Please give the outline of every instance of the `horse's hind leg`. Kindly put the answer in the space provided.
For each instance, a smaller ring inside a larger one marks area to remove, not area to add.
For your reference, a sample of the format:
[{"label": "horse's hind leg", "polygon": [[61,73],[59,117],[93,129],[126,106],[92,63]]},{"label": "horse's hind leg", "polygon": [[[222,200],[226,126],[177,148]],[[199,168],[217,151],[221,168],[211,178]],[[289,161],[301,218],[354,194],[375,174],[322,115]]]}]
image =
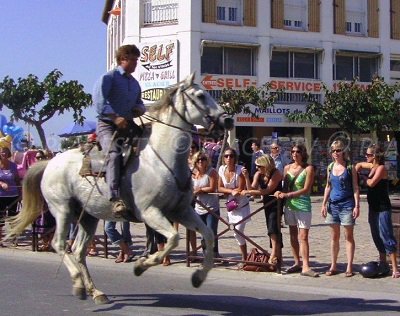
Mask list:
[{"label": "horse's hind leg", "polygon": [[178,233],[170,222],[157,207],[151,207],[142,212],[142,217],[146,224],[167,238],[167,242],[163,250],[158,251],[147,258],[141,258],[137,260],[135,264],[134,271],[135,275],[139,276],[150,267],[158,264],[162,262],[165,257],[175,248],[177,247],[179,240],[179,235]]},{"label": "horse's hind leg", "polygon": [[107,296],[96,288],[88,270],[86,262],[86,256],[87,248],[89,243],[92,239],[95,234],[96,228],[99,220],[88,214],[86,212],[80,220],[78,234],[75,240],[74,245],[74,250],[73,252],[81,273],[85,286],[87,293],[91,295],[96,304],[105,304],[109,303]]},{"label": "horse's hind leg", "polygon": [[81,276],[81,272],[77,263],[74,257],[66,252],[66,240],[70,227],[72,221],[71,216],[67,207],[58,205],[51,205],[49,202],[49,208],[52,210],[57,210],[56,214],[53,213],[53,217],[55,215],[57,225],[54,236],[52,242],[52,246],[55,251],[62,257],[62,260],[70,274],[72,280],[73,286],[73,295],[78,297],[81,299],[86,299],[86,293],[84,283]]},{"label": "horse's hind leg", "polygon": [[194,231],[199,232],[203,236],[204,240],[205,249],[204,250],[204,259],[202,268],[195,271],[192,276],[192,283],[194,287],[199,287],[203,282],[205,280],[208,273],[213,267],[213,255],[214,235],[212,231],[201,219],[190,206],[185,212],[182,212],[181,217],[177,218],[180,223],[188,229]]}]

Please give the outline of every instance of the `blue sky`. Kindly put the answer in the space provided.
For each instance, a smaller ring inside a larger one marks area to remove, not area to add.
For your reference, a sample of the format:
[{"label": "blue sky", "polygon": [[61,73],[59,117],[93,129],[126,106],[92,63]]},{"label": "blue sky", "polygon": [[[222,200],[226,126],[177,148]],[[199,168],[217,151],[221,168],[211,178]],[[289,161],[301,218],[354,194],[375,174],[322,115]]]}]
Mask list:
[{"label": "blue sky", "polygon": [[[29,74],[34,74],[41,80],[51,71],[57,67],[63,74],[62,80],[78,80],[85,88],[86,92],[91,93],[94,83],[101,74],[106,71],[106,26],[101,19],[105,0],[18,0],[10,1],[0,0],[1,19],[0,28],[1,39],[0,50],[0,81],[7,75],[16,80],[20,77],[25,77]],[[73,121],[69,113],[59,117],[54,117],[44,125],[47,138],[60,133],[63,128]],[[95,111],[91,108],[85,111],[85,116],[89,119],[95,119]],[[30,128],[36,143],[40,145],[37,134]],[[16,126],[22,126],[26,132],[28,127],[22,122],[16,122]],[[2,113],[9,117],[10,112],[3,109]],[[56,146],[54,139],[50,145]]]}]

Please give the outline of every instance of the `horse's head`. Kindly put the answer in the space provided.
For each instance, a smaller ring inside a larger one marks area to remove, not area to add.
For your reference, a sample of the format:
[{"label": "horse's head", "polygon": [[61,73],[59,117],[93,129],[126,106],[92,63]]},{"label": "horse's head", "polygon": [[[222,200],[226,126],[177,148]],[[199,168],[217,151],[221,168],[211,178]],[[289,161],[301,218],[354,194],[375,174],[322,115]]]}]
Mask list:
[{"label": "horse's head", "polygon": [[211,96],[211,95],[194,83],[194,72],[183,81],[180,83],[176,95],[180,95],[183,97],[176,100],[182,100],[183,102],[184,113],[181,113],[187,123],[194,125],[194,124],[204,126],[210,135],[217,137],[223,134],[224,129],[231,130],[234,126],[234,122],[232,118],[228,116],[221,106],[217,104],[215,100]]}]

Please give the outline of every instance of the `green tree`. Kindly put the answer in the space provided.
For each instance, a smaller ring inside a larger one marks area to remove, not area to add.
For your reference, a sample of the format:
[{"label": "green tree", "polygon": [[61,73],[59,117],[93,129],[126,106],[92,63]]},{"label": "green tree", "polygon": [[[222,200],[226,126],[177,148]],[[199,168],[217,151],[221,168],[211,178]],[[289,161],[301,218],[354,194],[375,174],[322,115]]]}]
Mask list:
[{"label": "green tree", "polygon": [[[259,87],[251,86],[243,90],[224,89],[219,100],[219,104],[223,107],[226,113],[233,116],[242,112],[255,117],[259,116],[252,109],[251,104],[262,110],[272,106],[280,93],[282,93],[282,90],[275,91],[271,90],[271,84],[268,82]],[[225,130],[223,142],[218,161],[218,167],[222,161],[222,154],[227,145],[228,131]]]},{"label": "green tree", "polygon": [[400,103],[399,99],[395,99],[396,93],[400,91],[400,85],[389,85],[380,77],[375,77],[370,84],[365,88],[359,85],[357,79],[350,82],[340,82],[337,86],[337,90],[329,90],[325,84],[321,85],[324,96],[323,104],[309,95],[306,96],[309,102],[304,112],[291,113],[287,115],[290,120],[296,122],[313,122],[316,126],[323,127],[334,125],[349,133],[352,138],[354,134],[370,132],[375,133],[384,129],[391,130],[397,130],[399,126]]},{"label": "green tree", "polygon": [[58,70],[54,68],[45,78],[41,83],[36,76],[31,74],[24,78],[18,78],[17,82],[7,76],[0,83],[0,111],[4,105],[12,111],[12,119],[23,121],[36,128],[43,148],[48,148],[45,133],[42,125],[50,119],[56,114],[60,115],[67,111],[73,111],[73,117],[75,122],[83,122],[84,118],[82,111],[92,103],[91,95],[84,92],[83,85],[79,84],[77,80],[67,81],[59,81],[63,74]]}]

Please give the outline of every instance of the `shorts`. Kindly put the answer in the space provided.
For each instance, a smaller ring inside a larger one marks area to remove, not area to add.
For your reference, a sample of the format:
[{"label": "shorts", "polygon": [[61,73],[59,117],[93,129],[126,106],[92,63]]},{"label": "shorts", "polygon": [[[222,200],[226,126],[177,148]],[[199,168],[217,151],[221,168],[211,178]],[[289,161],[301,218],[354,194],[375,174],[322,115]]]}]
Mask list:
[{"label": "shorts", "polygon": [[296,226],[299,228],[306,229],[310,229],[311,225],[312,214],[311,211],[303,212],[305,211],[294,211],[286,207],[284,212],[284,216],[286,225],[292,226]]},{"label": "shorts", "polygon": [[325,222],[327,224],[339,224],[343,226],[354,226],[355,224],[355,220],[353,217],[353,208],[346,207],[344,208],[339,205],[330,203],[328,209],[327,216]]}]

